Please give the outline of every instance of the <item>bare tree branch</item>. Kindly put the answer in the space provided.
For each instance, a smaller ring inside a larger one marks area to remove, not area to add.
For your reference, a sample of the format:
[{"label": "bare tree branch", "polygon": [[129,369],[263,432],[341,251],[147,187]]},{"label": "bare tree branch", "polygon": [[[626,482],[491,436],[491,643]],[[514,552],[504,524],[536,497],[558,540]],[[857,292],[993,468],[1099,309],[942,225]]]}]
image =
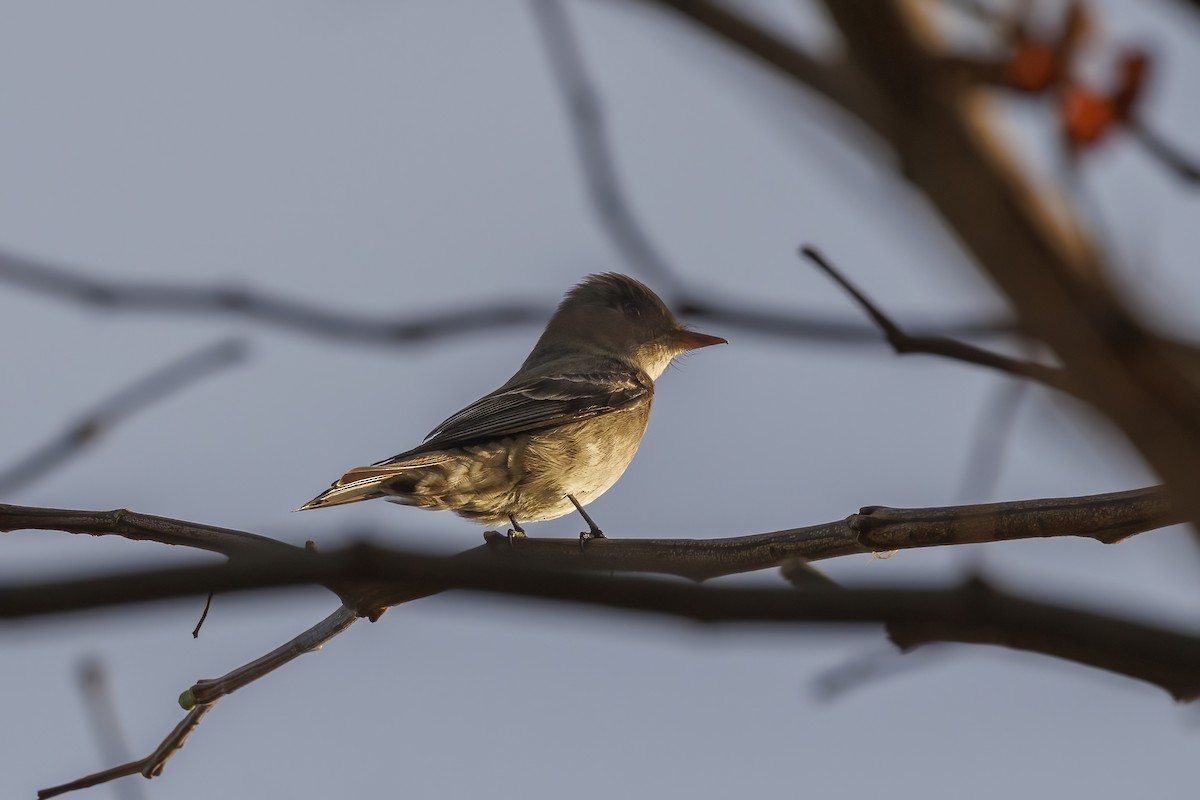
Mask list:
[{"label": "bare tree branch", "polygon": [[360,618],[353,609],[342,606],[325,619],[269,653],[229,672],[219,678],[199,680],[180,696],[179,703],[187,711],[195,706],[215,703],[219,699],[281,667],[303,654],[319,650],[330,640],[343,632]]},{"label": "bare tree branch", "polygon": [[68,783],[38,791],[38,800],[43,800],[69,792],[97,785],[130,775],[140,774],[148,778],[154,777],[160,774],[166,762],[185,744],[187,739],[203,718],[211,710],[212,705],[198,706],[188,713],[184,718],[152,753],[142,759],[105,770]]},{"label": "bare tree branch", "polygon": [[1074,390],[1113,421],[1164,479],[1191,519],[1200,519],[1200,499],[1193,490],[1200,467],[1200,381],[1194,349],[1158,337],[1139,322],[1109,285],[1107,263],[1090,243],[1053,224],[1052,217],[1025,180],[1003,157],[1003,148],[992,139],[987,122],[966,103],[962,87],[945,75],[928,43],[934,34],[920,12],[893,0],[865,6],[827,1],[825,6],[843,34],[850,53],[891,108],[897,127],[891,144],[903,160],[908,177],[919,187],[1010,299],[1025,329],[1052,347],[1070,375]]},{"label": "bare tree branch", "polygon": [[626,199],[618,174],[599,96],[588,76],[576,37],[565,8],[559,0],[530,0],[530,5],[555,79],[567,109],[577,156],[592,205],[607,234],[627,262],[638,271],[671,288],[673,294],[679,294],[680,285],[675,273],[641,225]]},{"label": "bare tree branch", "polygon": [[1200,695],[1200,637],[1001,593],[975,580],[957,589],[851,589],[811,586],[804,591],[697,585],[655,578],[597,575],[536,564],[494,560],[485,562],[425,555],[361,545],[334,552],[168,569],[134,571],[98,578],[68,580],[34,587],[6,588],[0,601],[0,616],[11,617],[35,609],[43,613],[179,597],[209,591],[242,591],[308,584],[398,583],[420,585],[436,591],[462,589],[652,613],[707,623],[779,622],[804,623],[884,623],[910,632],[902,644],[945,639],[993,643],[1057,656],[1157,684],[1181,700]]},{"label": "bare tree branch", "polygon": [[[885,140],[898,157],[905,175],[926,195],[948,225],[1012,301],[1024,330],[1050,345],[1069,373],[1074,390],[1113,421],[1162,477],[1191,520],[1200,519],[1200,496],[1193,491],[1200,469],[1200,357],[1194,348],[1153,334],[1132,315],[1109,285],[1106,263],[1075,222],[1061,225],[1006,157],[989,126],[927,44],[934,33],[913,5],[892,1],[867,4],[826,1],[825,6],[843,36],[857,76],[865,85],[858,96],[872,97],[870,116],[861,119]],[[652,0],[679,13],[804,87],[820,87],[812,61],[804,53],[733,11],[699,0]]]},{"label": "bare tree branch", "polygon": [[[459,587],[661,613],[704,621],[884,622],[898,643],[910,648],[943,634],[951,640],[999,644],[1065,658],[1158,684],[1177,697],[1190,699],[1200,688],[1190,658],[1200,659],[1200,641],[1172,632],[1001,595],[978,585],[938,593],[903,590],[842,590],[806,564],[811,560],[872,551],[1060,535],[1086,536],[1108,543],[1179,520],[1160,488],[1151,488],[1107,495],[932,509],[867,508],[843,521],[759,535],[716,540],[595,540],[581,553],[576,539],[519,539],[510,544],[497,533],[485,545],[446,559],[361,546],[325,556],[250,533],[123,511],[93,512],[0,506],[0,532],[31,528],[156,541],[226,554],[229,564],[156,570],[40,585],[0,587],[0,619],[203,593],[318,582],[339,593],[345,604],[326,619],[277,649],[216,679],[200,680],[182,694],[179,703],[191,711],[150,756],[40,793],[44,798],[133,774],[156,775],[217,700],[336,637],[363,615],[376,620],[387,607]],[[578,570],[657,572],[701,579],[778,565],[803,592],[769,590],[709,589],[654,580],[588,576]]]},{"label": "bare tree branch", "polygon": [[93,279],[77,271],[0,251],[0,281],[53,297],[103,309],[170,314],[210,314],[235,316],[305,334],[360,343],[395,345],[420,343],[452,336],[475,334],[481,331],[543,323],[553,313],[553,306],[517,301],[487,303],[398,319],[372,318],[360,313],[341,313],[238,286],[189,286],[150,282]]},{"label": "bare tree branch", "polygon": [[[775,567],[791,559],[814,561],[858,553],[1060,536],[1082,536],[1111,544],[1138,533],[1178,523],[1184,519],[1159,486],[1128,491],[1087,496],[917,509],[869,506],[843,520],[759,534],[715,539],[655,539],[611,538],[594,540],[581,552],[577,539],[524,538],[510,542],[498,534],[488,536],[490,543],[452,557],[471,564],[517,559],[549,568],[658,573],[700,580]],[[21,530],[53,530],[94,535],[119,535],[130,539],[190,547],[226,555],[233,560],[272,557],[289,558],[309,554],[303,549],[252,533],[121,510],[106,512],[37,508],[0,504],[0,533]],[[376,599],[380,607],[405,600],[386,603],[388,587],[379,588]],[[11,598],[0,596],[0,607],[12,611]]]},{"label": "bare tree branch", "polygon": [[[372,318],[360,313],[341,313],[242,287],[210,287],[113,280],[98,280],[67,269],[0,251],[0,281],[52,297],[108,310],[166,314],[231,315],[298,333],[356,343],[388,346],[411,345],[507,328],[543,324],[553,314],[554,305],[515,301],[493,301],[401,318]],[[779,337],[852,344],[875,341],[874,330],[859,323],[830,316],[774,311],[695,299],[690,291],[674,301],[681,316],[717,320],[731,327]],[[959,336],[1010,334],[1015,328],[1007,321],[969,319],[958,321],[924,323],[913,327]]]},{"label": "bare tree branch", "polygon": [[1008,374],[1031,379],[1069,394],[1075,394],[1068,375],[1063,369],[1033,362],[1018,360],[965,343],[940,336],[914,336],[907,333],[876,306],[844,276],[813,245],[805,245],[800,253],[813,262],[843,288],[861,306],[883,333],[887,341],[897,354],[925,353],[988,367]]},{"label": "bare tree branch", "polygon": [[238,339],[228,339],[189,354],[131,383],[84,414],[59,434],[0,473],[0,495],[9,494],[36,480],[96,442],[117,424],[148,406],[218,371],[243,360],[247,351],[247,343]]}]

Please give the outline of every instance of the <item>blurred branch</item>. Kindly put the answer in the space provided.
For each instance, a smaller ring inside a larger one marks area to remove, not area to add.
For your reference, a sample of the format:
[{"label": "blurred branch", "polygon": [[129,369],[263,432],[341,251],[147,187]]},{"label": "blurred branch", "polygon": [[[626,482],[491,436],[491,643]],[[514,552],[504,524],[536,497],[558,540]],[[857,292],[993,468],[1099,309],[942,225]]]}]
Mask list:
[{"label": "blurred branch", "polygon": [[53,297],[103,309],[160,313],[228,314],[306,334],[363,343],[386,344],[413,344],[446,337],[473,334],[483,330],[544,323],[554,308],[525,302],[495,302],[398,319],[370,318],[360,313],[341,313],[242,287],[232,286],[200,287],[136,281],[100,280],[48,263],[0,252],[0,281]]},{"label": "blurred branch", "polygon": [[1200,182],[1200,168],[1195,161],[1185,155],[1174,145],[1170,143],[1155,131],[1150,128],[1143,122],[1135,118],[1129,122],[1129,128],[1146,149],[1175,174],[1186,182],[1193,183]]},{"label": "blurred branch", "polygon": [[[0,506],[0,532],[29,528],[125,537],[193,547],[230,556],[227,564],[149,570],[96,578],[0,588],[0,618],[12,618],[207,593],[320,583],[343,598],[343,605],[329,617],[273,651],[216,679],[199,680],[181,695],[180,703],[191,711],[150,756],[38,793],[44,798],[134,774],[156,776],[218,699],[321,647],[363,616],[376,620],[387,607],[453,589],[469,589],[659,613],[707,622],[885,622],[897,643],[910,648],[942,633],[953,640],[998,644],[1064,658],[1160,685],[1179,699],[1200,693],[1200,641],[1174,632],[999,594],[977,582],[956,590],[844,590],[807,566],[808,561],[871,551],[1064,535],[1085,536],[1107,543],[1178,521],[1161,490],[1155,487],[1107,495],[931,509],[866,508],[842,521],[758,535],[714,540],[596,539],[582,552],[576,539],[508,539],[493,533],[485,545],[448,558],[358,546],[326,555],[245,532],[124,511],[96,512]],[[700,579],[782,565],[785,578],[805,591],[713,588],[639,578],[586,575],[579,570],[654,572]]]},{"label": "blurred branch", "polygon": [[1028,384],[1023,382],[1006,381],[996,388],[980,414],[966,464],[961,473],[960,485],[956,495],[959,500],[985,499],[991,496],[998,481],[1008,442],[1014,428],[1020,404],[1028,388]]},{"label": "blurred branch", "polygon": [[[294,332],[362,344],[408,345],[514,327],[544,324],[553,312],[553,306],[521,301],[495,302],[455,308],[402,318],[370,318],[360,313],[340,313],[247,288],[187,286],[145,282],[95,279],[67,269],[0,251],[0,281],[62,300],[110,310],[168,314],[232,315]],[[832,317],[735,306],[685,299],[678,310],[682,315],[718,320],[731,327],[780,337],[857,344],[876,340],[875,332],[861,324]],[[926,323],[920,326],[950,335],[965,336],[1013,333],[1011,322],[972,319],[960,321]]]},{"label": "blurred branch", "polygon": [[[853,71],[839,64],[837,74],[863,84],[851,96],[871,97],[870,115],[859,118],[886,141],[899,160],[903,173],[929,200],[945,222],[1010,299],[1024,330],[1051,347],[1069,374],[1074,391],[1114,422],[1160,475],[1190,520],[1200,520],[1200,495],[1193,491],[1200,469],[1200,354],[1191,346],[1167,340],[1149,331],[1130,313],[1109,284],[1107,264],[1073,218],[1061,224],[1014,166],[985,116],[932,50],[933,26],[922,14],[922,4],[903,4],[893,0],[867,4],[826,1],[824,5],[842,35]],[[697,0],[652,0],[658,5],[675,10],[713,34],[796,82],[835,100],[843,96],[823,85],[810,57],[736,12]]]},{"label": "blurred branch", "polygon": [[[662,284],[671,303],[684,317],[721,323],[733,327],[769,335],[830,341],[863,342],[871,337],[860,325],[754,306],[739,306],[699,294],[685,284],[634,213],[620,179],[600,97],[586,69],[578,41],[562,0],[529,0],[554,77],[565,106],[580,169],[591,205],[606,234],[632,270]],[[965,336],[1014,332],[1011,323],[993,320],[975,320],[936,325],[944,333]],[[712,14],[725,15],[723,11],[712,7]],[[690,7],[708,7],[704,4],[686,4]],[[819,75],[829,71],[821,66]]]},{"label": "blurred branch", "polygon": [[1025,329],[1051,346],[1069,374],[1074,391],[1113,421],[1163,478],[1190,520],[1200,519],[1200,498],[1193,490],[1200,467],[1200,379],[1196,353],[1190,347],[1163,340],[1143,326],[1127,308],[1109,283],[1106,260],[1090,242],[1071,234],[1079,225],[1056,226],[1048,209],[1004,154],[1004,148],[992,138],[990,122],[968,103],[961,87],[944,73],[930,45],[932,26],[917,6],[904,6],[894,0],[865,5],[826,1],[825,6],[845,38],[847,49],[891,108],[898,125],[892,144],[904,163],[907,176],[925,195],[1009,298]]},{"label": "blurred branch", "polygon": [[640,0],[644,4],[663,7],[688,18],[700,27],[746,54],[771,66],[792,80],[827,100],[886,140],[891,136],[892,123],[886,107],[857,72],[855,65],[847,61],[830,63],[818,60],[729,7],[709,0]]},{"label": "blurred branch", "polygon": [[[99,657],[88,657],[80,665],[79,672],[80,684],[83,691],[85,709],[103,761],[109,763],[126,761],[130,756],[126,738],[121,728],[120,720],[104,664]],[[113,787],[117,797],[134,800],[145,796],[137,783],[123,782]]]},{"label": "blurred branch", "polygon": [[0,473],[0,495],[9,494],[36,480],[93,444],[124,419],[206,377],[244,359],[247,349],[246,343],[237,339],[229,339],[189,354],[135,381],[100,403],[68,426],[65,431],[39,447]]},{"label": "blurred branch", "polygon": [[593,208],[609,237],[627,262],[638,271],[672,288],[672,294],[678,294],[680,284],[672,269],[644,230],[627,202],[618,175],[599,97],[587,73],[576,37],[561,0],[529,0],[550,65],[550,70],[557,84],[566,107],[577,154]]},{"label": "blurred branch", "polygon": [[311,584],[405,583],[424,586],[432,591],[467,590],[651,613],[708,623],[885,623],[910,632],[903,645],[944,639],[992,643],[1057,656],[1159,685],[1180,700],[1200,695],[1200,638],[1111,616],[1036,601],[997,591],[977,580],[955,589],[849,588],[810,586],[803,591],[698,585],[655,578],[600,575],[512,561],[481,562],[359,545],[341,551],[179,568],[130,571],[99,578],[68,580],[31,587],[7,588],[0,612],[7,618],[28,609],[57,611],[180,597],[209,591],[243,591]]}]

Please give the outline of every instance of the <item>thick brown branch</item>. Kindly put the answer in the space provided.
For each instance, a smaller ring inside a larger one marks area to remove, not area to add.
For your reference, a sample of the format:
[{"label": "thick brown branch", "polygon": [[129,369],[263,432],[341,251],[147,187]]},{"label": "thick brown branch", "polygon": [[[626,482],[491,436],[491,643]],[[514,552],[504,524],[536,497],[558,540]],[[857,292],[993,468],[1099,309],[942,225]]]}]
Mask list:
[{"label": "thick brown branch", "polygon": [[[759,534],[713,539],[653,539],[607,538],[593,541],[581,552],[576,539],[525,538],[509,542],[503,537],[491,537],[491,543],[459,554],[452,558],[472,563],[518,559],[548,567],[666,574],[699,580],[775,567],[791,559],[813,561],[875,551],[1060,536],[1082,536],[1110,542],[1182,521],[1181,513],[1172,507],[1161,488],[1153,487],[1117,493],[925,509],[900,509],[872,506],[844,520]],[[0,504],[0,532],[29,529],[55,530],[94,535],[118,535],[128,538],[198,548],[236,558],[303,555],[305,550],[252,533],[122,510],[103,512],[24,507]],[[376,590],[386,595],[388,586]]]},{"label": "thick brown branch", "polygon": [[[181,695],[180,703],[192,711],[150,756],[43,792],[43,798],[133,774],[156,775],[217,700],[322,645],[349,627],[362,614],[376,619],[386,607],[458,587],[670,614],[706,621],[766,621],[886,622],[896,642],[909,648],[933,639],[999,644],[1064,658],[1158,684],[1178,698],[1193,698],[1198,689],[1189,658],[1200,659],[1200,642],[1178,634],[999,595],[977,586],[941,593],[861,591],[846,593],[807,566],[807,561],[860,552],[1046,536],[1079,535],[1110,542],[1179,520],[1160,489],[1152,488],[1108,495],[936,509],[866,508],[844,521],[759,535],[716,540],[595,540],[581,553],[576,539],[517,539],[512,544],[498,535],[482,547],[446,559],[362,548],[324,557],[252,534],[128,512],[82,512],[0,506],[0,531],[31,527],[97,534],[106,533],[212,550],[236,557],[230,565],[150,572],[58,584],[0,589],[0,618],[205,592],[322,582],[351,603],[277,649],[217,679],[200,680]],[[661,572],[698,579],[781,565],[788,580],[806,590],[799,605],[791,592],[709,589],[659,581],[580,575],[579,569]]]},{"label": "thick brown branch", "polygon": [[[492,543],[456,555],[454,560],[491,562],[515,559],[557,568],[659,573],[699,580],[775,567],[790,559],[812,561],[874,551],[1059,536],[1085,536],[1108,542],[1183,521],[1180,512],[1171,506],[1161,488],[1154,487],[1117,493],[925,509],[893,509],[874,505],[844,520],[760,534],[714,539],[645,539],[611,538],[592,541],[584,553],[575,539],[526,538],[509,541],[493,536]],[[93,535],[118,535],[132,539],[192,547],[236,558],[303,555],[306,550],[252,533],[122,510],[103,512],[24,507],[0,504],[0,532],[30,529],[54,530]],[[403,596],[379,606],[403,602]]]},{"label": "thick brown branch", "polygon": [[238,591],[315,583],[389,582],[422,585],[433,591],[463,589],[653,613],[708,623],[885,623],[923,631],[956,630],[960,640],[993,642],[1070,659],[1154,683],[1181,699],[1192,699],[1200,690],[1200,638],[1112,617],[1002,594],[977,583],[950,590],[808,588],[804,591],[706,586],[640,577],[594,575],[525,563],[465,560],[360,546],[337,552],[165,570],[138,571],[107,577],[4,590],[0,604],[0,616],[11,617],[14,611],[33,608],[50,611],[177,597],[210,590]]},{"label": "thick brown branch", "polygon": [[[854,94],[873,98],[862,120],[885,140],[899,158],[906,176],[918,187],[1011,300],[1024,329],[1049,345],[1069,372],[1075,391],[1111,419],[1163,477],[1190,519],[1200,519],[1200,496],[1192,490],[1200,476],[1200,358],[1194,348],[1164,340],[1139,323],[1108,285],[1103,257],[1079,232],[1079,224],[1059,225],[1008,160],[963,90],[926,46],[930,25],[920,30],[907,9],[923,4],[897,2],[855,3],[826,0],[825,7],[841,31],[865,89]],[[836,100],[839,93],[825,90],[812,58],[737,12],[702,0],[654,0],[655,4],[678,11],[708,31],[796,82]],[[854,114],[858,107],[842,104]]]},{"label": "thick brown branch", "polygon": [[866,4],[826,1],[825,6],[844,36],[847,49],[886,102],[896,123],[890,142],[903,162],[907,176],[918,186],[1011,301],[1023,327],[1052,348],[1067,370],[1077,393],[1111,419],[1160,474],[1190,519],[1200,519],[1200,499],[1193,490],[1200,473],[1200,383],[1195,350],[1162,339],[1139,322],[1109,284],[1104,256],[1089,242],[1077,235],[1078,225],[1062,228],[1010,162],[960,84],[946,75],[928,42],[933,36],[917,5],[894,1]]}]

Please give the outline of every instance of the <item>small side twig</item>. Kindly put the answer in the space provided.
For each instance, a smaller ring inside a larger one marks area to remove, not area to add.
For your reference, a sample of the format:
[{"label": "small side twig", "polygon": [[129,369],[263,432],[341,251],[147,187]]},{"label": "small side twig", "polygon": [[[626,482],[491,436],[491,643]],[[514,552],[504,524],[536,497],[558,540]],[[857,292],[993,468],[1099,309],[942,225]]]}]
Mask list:
[{"label": "small side twig", "polygon": [[354,610],[341,605],[333,614],[269,653],[229,672],[219,678],[199,680],[180,696],[179,703],[185,709],[190,709],[198,705],[210,704],[288,663],[303,654],[319,650],[330,640],[343,632],[360,619]]},{"label": "small side twig", "polygon": [[1034,362],[1015,359],[943,336],[914,336],[907,333],[871,301],[812,245],[804,245],[799,252],[814,263],[843,288],[863,309],[882,332],[889,344],[897,354],[921,353],[940,356],[991,368],[1015,376],[1031,379],[1074,396],[1075,390],[1064,369]]},{"label": "small side twig", "polygon": [[31,483],[96,442],[117,424],[152,404],[182,390],[192,384],[243,360],[248,348],[244,340],[228,339],[186,355],[128,385],[84,414],[64,431],[36,449],[0,473],[0,495],[8,494]]},{"label": "small side twig", "polygon": [[43,800],[81,789],[105,783],[126,776],[140,774],[147,778],[152,778],[160,774],[167,761],[183,746],[190,735],[211,709],[213,705],[195,706],[152,753],[142,759],[124,764],[63,784],[38,791],[37,798]]}]

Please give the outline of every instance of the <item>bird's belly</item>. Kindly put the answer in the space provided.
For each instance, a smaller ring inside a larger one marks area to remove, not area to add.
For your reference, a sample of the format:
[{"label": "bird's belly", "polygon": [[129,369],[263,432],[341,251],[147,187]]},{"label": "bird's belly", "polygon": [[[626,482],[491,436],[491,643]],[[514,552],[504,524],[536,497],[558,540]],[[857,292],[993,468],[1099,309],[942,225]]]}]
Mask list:
[{"label": "bird's belly", "polygon": [[586,504],[606,491],[620,478],[636,453],[648,420],[649,404],[564,426],[532,436],[522,455],[522,477],[513,490],[514,516],[520,521],[535,521],[557,518],[573,511],[574,507],[566,495],[574,496],[581,504]]}]

